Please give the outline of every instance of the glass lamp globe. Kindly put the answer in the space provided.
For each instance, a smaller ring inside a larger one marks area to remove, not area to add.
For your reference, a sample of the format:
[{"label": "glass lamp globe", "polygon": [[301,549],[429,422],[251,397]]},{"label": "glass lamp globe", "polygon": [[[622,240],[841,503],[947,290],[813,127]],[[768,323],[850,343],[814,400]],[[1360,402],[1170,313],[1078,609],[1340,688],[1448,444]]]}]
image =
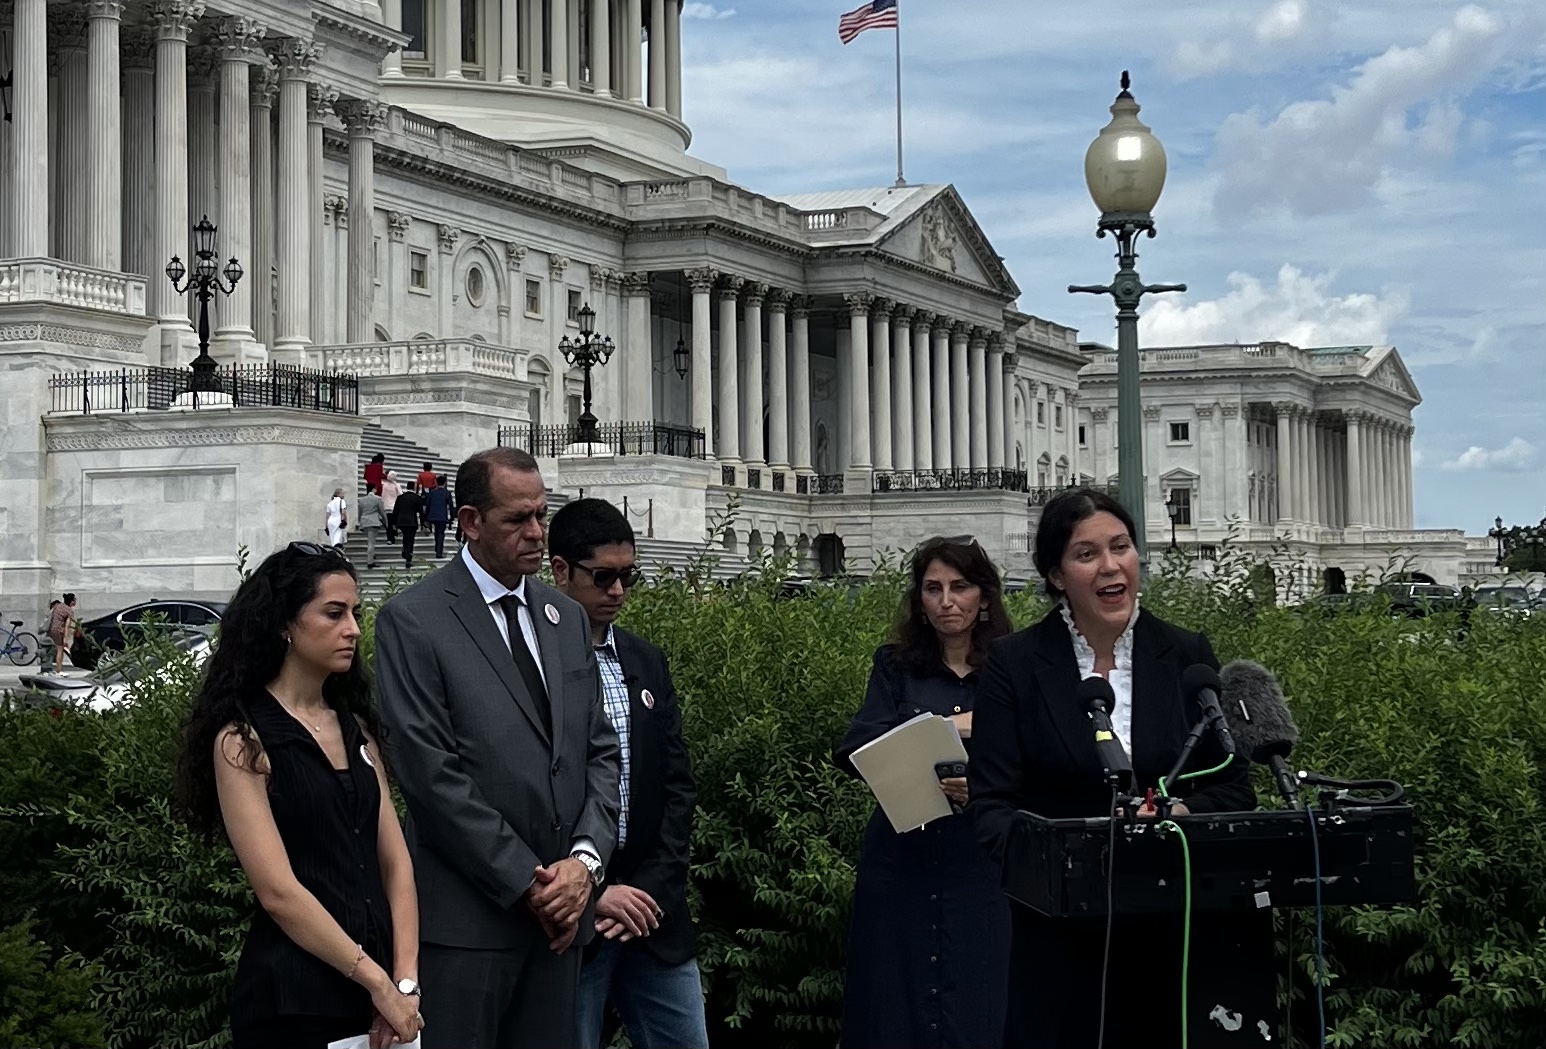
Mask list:
[{"label": "glass lamp globe", "polygon": [[1140,107],[1129,90],[1130,80],[1126,71],[1122,76],[1122,89],[1109,110],[1113,117],[1088,148],[1085,160],[1085,178],[1091,197],[1102,214],[1152,212],[1164,186],[1167,170],[1166,154],[1160,142],[1138,118]]}]

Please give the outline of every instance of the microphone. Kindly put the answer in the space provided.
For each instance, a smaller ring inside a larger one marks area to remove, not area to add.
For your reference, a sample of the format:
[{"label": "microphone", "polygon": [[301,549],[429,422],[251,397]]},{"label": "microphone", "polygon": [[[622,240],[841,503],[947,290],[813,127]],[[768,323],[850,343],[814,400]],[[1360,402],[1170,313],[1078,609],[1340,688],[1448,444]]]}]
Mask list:
[{"label": "microphone", "polygon": [[1206,664],[1197,663],[1190,666],[1183,672],[1181,682],[1184,695],[1194,695],[1200,704],[1205,721],[1214,732],[1226,755],[1232,757],[1236,752],[1236,744],[1222,711],[1219,696],[1222,687],[1219,673]]},{"label": "microphone", "polygon": [[1225,665],[1221,675],[1226,714],[1244,751],[1254,763],[1268,766],[1272,771],[1278,792],[1293,809],[1302,809],[1297,778],[1286,762],[1299,738],[1299,732],[1286,705],[1280,684],[1272,673],[1257,663],[1239,660]]},{"label": "microphone", "polygon": [[1115,704],[1115,696],[1110,684],[1102,677],[1092,676],[1082,680],[1077,691],[1078,700],[1094,723],[1096,748],[1107,782],[1120,791],[1129,790],[1133,779],[1133,770],[1130,758],[1114,731],[1109,714]]}]

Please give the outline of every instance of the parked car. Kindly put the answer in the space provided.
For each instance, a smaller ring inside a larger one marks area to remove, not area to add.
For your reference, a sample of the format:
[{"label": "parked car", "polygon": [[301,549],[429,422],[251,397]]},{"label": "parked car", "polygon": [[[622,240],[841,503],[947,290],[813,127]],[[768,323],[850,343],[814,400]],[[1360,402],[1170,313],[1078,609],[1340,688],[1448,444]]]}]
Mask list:
[{"label": "parked car", "polygon": [[[16,696],[23,704],[84,707],[100,713],[118,708],[128,699],[134,684],[147,674],[164,673],[165,664],[131,657],[115,661],[111,667],[88,675],[43,673],[21,675]],[[194,632],[177,637],[173,642],[178,654],[175,658],[191,658],[197,667],[202,665],[212,649],[212,639],[204,633]]]},{"label": "parked car", "polygon": [[1458,610],[1461,604],[1461,594],[1457,587],[1442,584],[1413,582],[1381,583],[1375,592],[1385,594],[1390,598],[1392,610],[1395,614],[1416,618],[1424,617],[1431,613]]},{"label": "parked car", "polygon": [[1522,615],[1535,615],[1546,611],[1546,602],[1540,593],[1533,592],[1530,588],[1522,584],[1495,584],[1477,587],[1473,592],[1472,599],[1476,608],[1491,613]]},{"label": "parked car", "polygon": [[94,670],[104,654],[121,652],[143,638],[143,632],[154,623],[176,633],[192,632],[208,636],[220,621],[227,607],[225,602],[152,599],[82,623],[80,629],[85,639],[84,643],[77,640],[70,653],[72,663],[80,669]]}]

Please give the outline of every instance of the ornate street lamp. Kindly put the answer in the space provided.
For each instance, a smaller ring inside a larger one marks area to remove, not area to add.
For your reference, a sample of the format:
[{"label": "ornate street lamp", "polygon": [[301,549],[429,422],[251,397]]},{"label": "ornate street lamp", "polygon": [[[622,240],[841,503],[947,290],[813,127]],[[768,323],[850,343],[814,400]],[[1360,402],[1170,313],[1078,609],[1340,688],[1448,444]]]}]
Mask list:
[{"label": "ornate street lamp", "polygon": [[680,294],[677,298],[677,314],[676,318],[679,336],[672,354],[674,370],[681,380],[685,380],[689,369],[690,359],[690,352],[681,336],[682,324],[681,298]]},{"label": "ornate street lamp", "polygon": [[1495,564],[1500,567],[1504,564],[1506,557],[1504,546],[1504,540],[1506,533],[1503,526],[1503,519],[1499,515],[1495,520],[1495,527],[1487,533],[1489,537],[1494,538],[1496,545],[1496,557]]},{"label": "ornate street lamp", "polygon": [[[1487,534],[1497,542],[1497,566],[1502,567],[1514,553],[1528,548],[1538,555],[1540,546],[1546,545],[1546,517],[1537,525],[1518,525],[1505,528],[1501,516],[1495,519],[1495,528]],[[1539,556],[1529,559],[1526,570],[1539,571]]]},{"label": "ornate street lamp", "polygon": [[1185,284],[1144,285],[1136,269],[1135,242],[1140,235],[1155,236],[1152,211],[1163,189],[1167,168],[1165,152],[1158,139],[1137,118],[1140,108],[1129,89],[1130,77],[1125,70],[1121,77],[1121,89],[1110,109],[1112,119],[1090,146],[1085,157],[1085,176],[1090,195],[1101,213],[1096,237],[1113,236],[1117,242],[1118,270],[1110,286],[1069,286],[1069,292],[1111,295],[1117,307],[1118,335],[1118,476],[1120,500],[1133,519],[1137,530],[1135,540],[1142,559],[1147,562],[1140,396],[1140,363],[1137,332],[1138,306],[1144,294],[1187,290]]},{"label": "ornate street lamp", "polygon": [[591,411],[592,393],[591,368],[606,364],[615,348],[611,337],[598,337],[593,329],[595,311],[586,303],[579,312],[580,331],[578,339],[572,340],[568,335],[562,339],[558,348],[569,365],[583,370],[583,411],[578,421],[579,427],[578,441],[585,444],[597,443],[597,420]]},{"label": "ornate street lamp", "polygon": [[230,258],[224,268],[222,282],[214,248],[217,229],[205,215],[194,227],[194,246],[193,271],[189,273],[179,257],[174,255],[164,271],[178,294],[192,290],[199,303],[199,318],[198,325],[199,353],[191,364],[193,375],[191,389],[195,392],[215,392],[220,389],[216,376],[217,364],[209,354],[209,304],[216,291],[229,297],[244,271],[235,257]]},{"label": "ornate street lamp", "polygon": [[1170,548],[1171,552],[1177,549],[1177,525],[1180,508],[1174,500],[1174,491],[1167,496],[1165,505],[1171,528]]}]

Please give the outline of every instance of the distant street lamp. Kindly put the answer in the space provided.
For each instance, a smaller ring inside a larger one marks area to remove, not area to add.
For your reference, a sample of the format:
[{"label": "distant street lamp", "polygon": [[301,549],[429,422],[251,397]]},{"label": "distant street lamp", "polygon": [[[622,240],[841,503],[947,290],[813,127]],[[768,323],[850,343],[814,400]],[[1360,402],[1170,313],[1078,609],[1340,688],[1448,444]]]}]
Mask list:
[{"label": "distant street lamp", "polygon": [[676,319],[679,336],[672,354],[674,370],[681,380],[685,380],[689,371],[690,359],[690,352],[681,334],[683,323],[681,305],[683,297],[679,295],[676,299],[677,306]]},{"label": "distant street lamp", "polygon": [[1137,328],[1139,304],[1144,294],[1187,290],[1185,284],[1143,285],[1136,268],[1135,242],[1140,235],[1155,236],[1153,209],[1163,189],[1167,167],[1165,152],[1160,142],[1137,117],[1140,107],[1129,90],[1130,76],[1123,71],[1120,92],[1110,109],[1112,119],[1090,146],[1085,157],[1085,176],[1090,195],[1101,213],[1096,236],[1113,235],[1117,242],[1118,270],[1110,286],[1069,286],[1069,293],[1111,294],[1117,307],[1118,333],[1118,476],[1120,501],[1135,521],[1135,540],[1142,559],[1147,562],[1140,385],[1140,364]]},{"label": "distant street lamp", "polygon": [[1178,548],[1177,541],[1177,525],[1180,508],[1174,499],[1173,491],[1167,497],[1165,505],[1171,528],[1170,550],[1174,551]]},{"label": "distant street lamp", "polygon": [[1496,566],[1502,566],[1506,558],[1504,547],[1504,538],[1506,534],[1501,516],[1497,516],[1495,520],[1495,527],[1487,533],[1489,537],[1494,538],[1496,545]]},{"label": "distant street lamp", "polygon": [[566,335],[557,347],[570,367],[579,367],[583,372],[583,410],[578,422],[579,427],[578,442],[586,444],[597,442],[597,420],[591,411],[592,395],[591,372],[593,367],[605,365],[615,350],[611,337],[598,337],[593,329],[595,312],[587,303],[580,309],[578,317],[580,327],[579,338],[572,340]]},{"label": "distant street lamp", "polygon": [[232,256],[223,269],[224,282],[218,270],[214,246],[217,229],[205,215],[194,227],[194,268],[190,274],[178,256],[174,255],[164,270],[178,295],[192,290],[199,303],[199,318],[198,325],[199,353],[191,364],[193,375],[191,389],[195,392],[214,392],[220,390],[216,376],[217,364],[209,354],[209,304],[216,291],[229,296],[244,273],[238,260]]}]

